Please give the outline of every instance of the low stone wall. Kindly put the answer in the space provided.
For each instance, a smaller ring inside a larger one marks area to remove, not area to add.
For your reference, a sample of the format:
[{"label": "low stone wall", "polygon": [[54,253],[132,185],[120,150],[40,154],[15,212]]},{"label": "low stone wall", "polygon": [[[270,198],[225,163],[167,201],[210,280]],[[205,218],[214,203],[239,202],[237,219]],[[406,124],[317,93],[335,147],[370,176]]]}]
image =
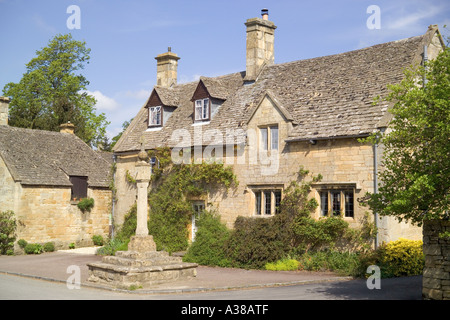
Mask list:
[{"label": "low stone wall", "polygon": [[450,220],[438,220],[436,221],[425,221],[423,227],[423,237],[425,260],[425,266],[423,274],[423,284],[422,293],[423,299],[430,300],[450,300],[450,239],[438,236],[444,232],[450,232]]}]

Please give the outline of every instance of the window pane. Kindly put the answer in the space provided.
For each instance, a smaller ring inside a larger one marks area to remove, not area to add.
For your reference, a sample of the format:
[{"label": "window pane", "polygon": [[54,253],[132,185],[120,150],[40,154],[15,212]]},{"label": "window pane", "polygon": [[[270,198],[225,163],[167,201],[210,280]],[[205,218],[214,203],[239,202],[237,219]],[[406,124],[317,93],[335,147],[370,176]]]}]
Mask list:
[{"label": "window pane", "polygon": [[275,213],[279,213],[280,211],[281,195],[281,191],[276,191],[274,192],[275,202]]},{"label": "window pane", "polygon": [[262,128],[260,129],[261,135],[261,146],[262,150],[267,150],[268,146],[268,132],[267,128]]},{"label": "window pane", "polygon": [[160,125],[161,123],[161,107],[157,106],[159,107],[151,107],[150,110],[150,124],[153,125]]},{"label": "window pane", "polygon": [[353,191],[345,191],[344,196],[345,194],[345,217],[354,217],[354,198]]},{"label": "window pane", "polygon": [[255,193],[255,213],[256,215],[260,215],[261,213],[261,191],[260,193],[259,191]]},{"label": "window pane", "polygon": [[328,191],[322,191],[324,192],[320,192],[320,196],[321,210],[321,215],[323,216],[327,216],[328,214]]},{"label": "window pane", "polygon": [[334,216],[339,216],[341,213],[340,206],[341,208],[341,195],[340,191],[332,191],[331,193],[331,197],[332,205],[331,203],[332,211]]},{"label": "window pane", "polygon": [[201,120],[202,118],[202,100],[196,100],[195,103],[195,120]]},{"label": "window pane", "polygon": [[161,124],[161,107],[156,107],[156,124],[159,125]]},{"label": "window pane", "polygon": [[274,150],[278,150],[278,127],[276,126],[272,126],[271,128],[270,126],[271,138],[271,149]]},{"label": "window pane", "polygon": [[203,102],[203,119],[208,119],[209,117],[209,99],[204,99]]},{"label": "window pane", "polygon": [[265,204],[264,202],[265,208],[264,214],[269,215],[271,214],[271,192],[269,191],[265,191],[264,194],[264,198]]}]

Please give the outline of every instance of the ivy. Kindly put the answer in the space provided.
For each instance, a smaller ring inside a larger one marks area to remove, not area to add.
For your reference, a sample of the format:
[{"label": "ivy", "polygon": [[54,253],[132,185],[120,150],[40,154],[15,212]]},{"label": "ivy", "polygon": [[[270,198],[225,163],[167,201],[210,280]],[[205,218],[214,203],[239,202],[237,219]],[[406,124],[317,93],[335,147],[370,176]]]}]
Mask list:
[{"label": "ivy", "polygon": [[135,178],[130,174],[129,170],[126,170],[126,179],[129,183],[134,184],[138,183],[137,182]]},{"label": "ivy", "polygon": [[188,226],[191,221],[191,217],[193,213],[192,205],[190,199],[204,195],[213,190],[218,190],[225,191],[238,185],[237,179],[230,167],[226,167],[221,163],[179,164],[174,164],[171,160],[171,152],[169,148],[159,148],[149,153],[149,157],[156,157],[158,160],[158,166],[154,166],[149,195],[150,213],[150,217],[148,225],[150,234],[152,234],[158,249],[170,252],[187,250],[188,244]]}]

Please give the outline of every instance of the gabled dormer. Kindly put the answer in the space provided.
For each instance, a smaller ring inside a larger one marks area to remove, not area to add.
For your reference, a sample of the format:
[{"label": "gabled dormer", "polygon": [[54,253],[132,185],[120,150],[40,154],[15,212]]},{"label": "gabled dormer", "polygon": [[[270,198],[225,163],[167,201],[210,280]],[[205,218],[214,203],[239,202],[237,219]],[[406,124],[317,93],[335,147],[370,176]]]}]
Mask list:
[{"label": "gabled dormer", "polygon": [[163,127],[177,106],[177,103],[171,99],[166,98],[169,97],[175,97],[174,92],[165,92],[168,91],[173,91],[173,89],[171,88],[155,87],[152,92],[147,102],[146,107],[148,112],[147,123],[148,129],[159,129]]},{"label": "gabled dormer", "polygon": [[221,92],[220,82],[214,80],[206,77],[201,77],[192,97],[191,100],[193,104],[193,119],[194,123],[206,123],[210,121],[218,111],[220,107],[226,99],[226,95]]}]

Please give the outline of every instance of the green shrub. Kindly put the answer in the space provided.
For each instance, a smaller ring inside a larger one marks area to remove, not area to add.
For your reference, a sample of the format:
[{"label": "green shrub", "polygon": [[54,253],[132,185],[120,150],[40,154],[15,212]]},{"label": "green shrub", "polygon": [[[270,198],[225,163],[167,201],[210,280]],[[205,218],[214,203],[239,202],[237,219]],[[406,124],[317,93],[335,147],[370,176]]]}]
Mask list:
[{"label": "green shrub", "polygon": [[308,216],[309,217],[300,217],[296,218],[292,226],[294,234],[297,249],[302,249],[306,252],[312,249],[312,250],[319,251],[325,249],[334,248],[337,241],[341,239],[349,227],[347,222],[346,222],[340,217],[326,217],[316,220]]},{"label": "green shrub", "polygon": [[70,243],[69,245],[69,249],[75,249],[75,243]]},{"label": "green shrub", "polygon": [[305,253],[298,257],[299,263],[299,268],[303,270],[312,271],[331,271],[336,272],[340,274],[351,275],[355,275],[359,269],[359,255],[356,253],[333,251],[335,250],[331,250],[329,251],[323,251],[311,252]]},{"label": "green shrub", "polygon": [[15,233],[16,231],[16,226],[17,226],[13,211],[5,211],[0,213],[0,254],[11,254],[14,248],[14,244],[16,237]]},{"label": "green shrub", "polygon": [[104,256],[109,255],[114,255],[118,251],[127,251],[127,248],[128,242],[121,239],[116,238],[114,239],[110,239],[105,245],[98,249],[97,248],[96,254]]},{"label": "green shrub", "polygon": [[24,249],[25,253],[30,254],[41,254],[44,250],[42,245],[37,243],[28,243],[25,247]]},{"label": "green shrub", "polygon": [[289,247],[286,243],[286,238],[283,233],[282,225],[278,223],[278,219],[268,218],[250,218],[238,217],[235,222],[235,226],[225,246],[226,254],[230,260],[232,265],[236,267],[262,269],[267,262],[273,262],[283,258],[288,254]]},{"label": "green shrub", "polygon": [[92,236],[92,240],[94,244],[94,245],[99,246],[103,246],[104,242],[104,240],[102,236],[100,235],[94,235]]},{"label": "green shrub", "polygon": [[17,240],[19,241],[17,242],[20,248],[24,249],[25,247],[28,243],[26,240],[22,239],[19,239],[21,240]]},{"label": "green shrub", "polygon": [[356,276],[367,277],[366,271],[369,265],[377,265],[380,269],[382,278],[417,275],[422,274],[424,266],[423,244],[421,240],[415,240],[400,239],[382,245],[375,250],[366,252],[360,255],[360,265]]},{"label": "green shrub", "polygon": [[220,217],[212,213],[204,211],[197,222],[198,229],[195,237],[195,241],[192,243],[183,259],[186,262],[194,262],[203,265],[217,266],[226,267],[230,265],[229,261],[225,255],[224,246],[230,235],[230,232],[226,226],[220,221]]},{"label": "green shrub", "polygon": [[415,241],[406,239],[399,239],[399,240],[390,242],[381,248],[383,253],[382,258],[382,263],[388,266],[390,272],[396,277],[400,276],[421,275],[424,267],[423,242],[420,240]]},{"label": "green shrub", "polygon": [[266,270],[279,271],[291,271],[298,270],[300,264],[297,260],[293,259],[282,259],[272,263],[268,263],[264,266]]},{"label": "green shrub", "polygon": [[43,249],[46,252],[51,252],[55,251],[55,246],[53,242],[48,242],[44,244]]},{"label": "green shrub", "polygon": [[92,198],[84,198],[78,202],[77,206],[84,214],[86,211],[90,212],[94,206],[94,199]]}]

